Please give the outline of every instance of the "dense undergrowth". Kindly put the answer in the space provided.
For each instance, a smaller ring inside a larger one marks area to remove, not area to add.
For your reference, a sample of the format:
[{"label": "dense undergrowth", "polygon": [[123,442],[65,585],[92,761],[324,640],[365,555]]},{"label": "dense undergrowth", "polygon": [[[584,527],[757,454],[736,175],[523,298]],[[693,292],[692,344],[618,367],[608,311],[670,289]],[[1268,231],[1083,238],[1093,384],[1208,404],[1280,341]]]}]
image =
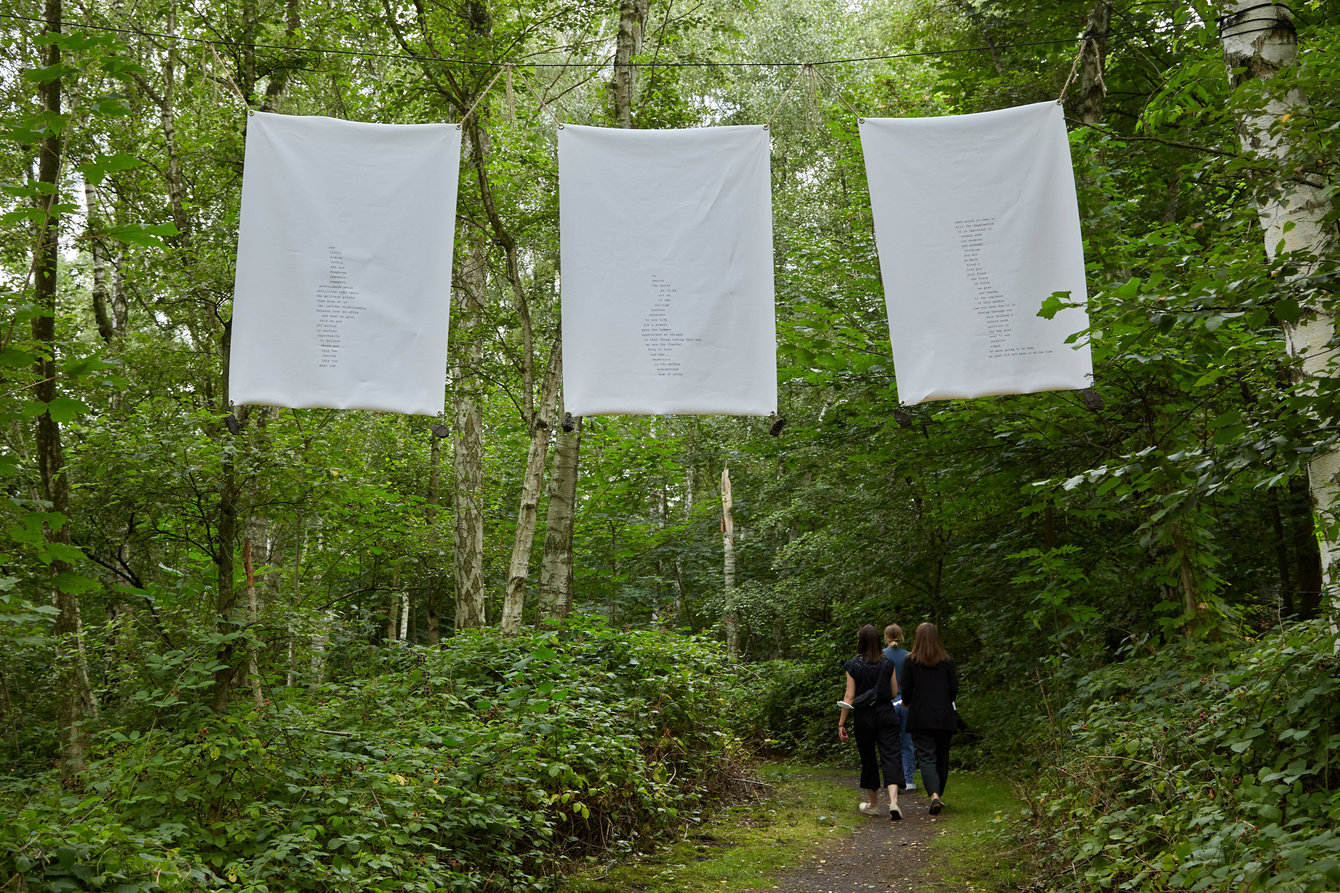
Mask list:
[{"label": "dense undergrowth", "polygon": [[1328,621],[1294,625],[1255,641],[1208,642],[1166,647],[1104,667],[1082,679],[1072,700],[1058,709],[1037,747],[1047,757],[1038,784],[1028,787],[1034,821],[1032,835],[1043,869],[1031,889],[1060,893],[1098,890],[1325,891],[1340,889],[1340,660]]},{"label": "dense undergrowth", "polygon": [[[1114,890],[1319,893],[1340,890],[1340,658],[1329,620],[1292,624],[1254,639],[1218,637],[1128,646],[1123,652],[1090,655],[1099,668],[1075,673],[1080,657],[1032,674],[1013,669],[1013,686],[1004,685],[997,665],[1015,665],[1017,658],[1003,653],[964,662],[959,706],[976,733],[955,738],[950,758],[954,768],[985,767],[1013,780],[1028,804],[1017,852],[1030,893],[1097,893]],[[812,758],[855,763],[854,749],[836,742],[832,704],[838,690],[840,659],[769,663],[750,684],[756,690],[742,703],[741,720],[754,736],[781,751]]]},{"label": "dense undergrowth", "polygon": [[211,662],[177,653],[159,667],[161,685],[144,691],[135,720],[102,728],[96,735],[96,754],[76,789],[61,789],[54,773],[0,780],[0,891],[161,891],[221,888],[240,891],[541,890],[567,860],[602,850],[630,849],[651,835],[671,833],[694,819],[733,778],[734,741],[723,722],[720,651],[701,641],[667,633],[615,631],[580,625],[508,640],[492,632],[460,634],[437,649],[373,649],[343,657],[362,671],[309,690],[276,688],[273,702],[215,715],[188,697],[192,689],[207,686]]}]

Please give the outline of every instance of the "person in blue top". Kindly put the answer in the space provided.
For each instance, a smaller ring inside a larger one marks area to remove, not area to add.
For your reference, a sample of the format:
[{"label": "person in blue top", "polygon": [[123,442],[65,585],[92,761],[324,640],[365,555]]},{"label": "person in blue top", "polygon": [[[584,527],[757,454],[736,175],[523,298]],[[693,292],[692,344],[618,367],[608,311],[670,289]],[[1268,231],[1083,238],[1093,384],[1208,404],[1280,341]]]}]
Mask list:
[{"label": "person in blue top", "polygon": [[[893,664],[882,655],[879,633],[875,627],[867,624],[859,629],[857,654],[844,664],[846,686],[840,712],[838,735],[842,742],[849,740],[846,725],[849,714],[855,712],[854,733],[861,762],[860,787],[865,791],[866,799],[858,804],[861,813],[870,814],[876,812],[881,771],[888,791],[890,819],[896,821],[903,817],[897,801],[898,790],[904,784],[899,736],[900,721],[892,702],[899,692]],[[874,696],[863,706],[861,695],[868,691]]]},{"label": "person in blue top", "polygon": [[[912,736],[906,729],[908,711],[905,703],[896,702],[895,706],[900,716],[900,742],[905,784],[902,790],[907,791],[915,790],[914,777],[916,766]],[[904,660],[908,654],[907,650],[901,647],[903,633],[899,624],[890,624],[883,630],[886,644],[883,653],[895,666],[895,674],[900,693],[903,685]]]}]

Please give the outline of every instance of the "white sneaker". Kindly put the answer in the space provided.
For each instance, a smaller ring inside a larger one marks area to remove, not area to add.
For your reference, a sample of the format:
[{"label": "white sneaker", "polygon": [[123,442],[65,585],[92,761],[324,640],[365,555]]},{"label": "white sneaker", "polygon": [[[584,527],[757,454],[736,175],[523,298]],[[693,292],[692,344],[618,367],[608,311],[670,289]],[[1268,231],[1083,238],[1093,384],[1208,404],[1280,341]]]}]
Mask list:
[{"label": "white sneaker", "polygon": [[876,813],[878,809],[877,804],[872,804],[865,800],[858,802],[858,809],[862,814],[871,815]]}]

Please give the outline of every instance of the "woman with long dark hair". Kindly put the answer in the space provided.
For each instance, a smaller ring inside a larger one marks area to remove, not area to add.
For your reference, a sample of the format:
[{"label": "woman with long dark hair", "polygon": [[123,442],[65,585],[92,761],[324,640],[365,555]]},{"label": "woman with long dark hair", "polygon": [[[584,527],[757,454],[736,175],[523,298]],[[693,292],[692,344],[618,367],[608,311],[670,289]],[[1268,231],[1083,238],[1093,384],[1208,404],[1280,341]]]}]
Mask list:
[{"label": "woman with long dark hair", "polygon": [[[903,817],[897,801],[898,789],[904,784],[900,744],[900,718],[891,703],[898,691],[893,664],[883,655],[880,634],[873,625],[864,625],[858,632],[858,653],[844,664],[846,686],[840,713],[838,734],[841,741],[849,740],[846,725],[849,714],[855,713],[853,729],[861,761],[860,785],[867,797],[858,805],[861,813],[872,814],[876,811],[881,770],[888,791],[890,819],[896,821]],[[868,704],[855,708],[866,692],[872,692],[873,698]]]},{"label": "woman with long dark hair", "polygon": [[924,622],[917,627],[912,647],[904,663],[903,676],[903,701],[908,711],[906,729],[911,734],[925,790],[931,796],[930,815],[939,814],[943,807],[942,799],[948,774],[950,738],[957,729],[957,718],[954,704],[958,689],[958,679],[954,662],[942,644],[937,628],[932,623]]}]

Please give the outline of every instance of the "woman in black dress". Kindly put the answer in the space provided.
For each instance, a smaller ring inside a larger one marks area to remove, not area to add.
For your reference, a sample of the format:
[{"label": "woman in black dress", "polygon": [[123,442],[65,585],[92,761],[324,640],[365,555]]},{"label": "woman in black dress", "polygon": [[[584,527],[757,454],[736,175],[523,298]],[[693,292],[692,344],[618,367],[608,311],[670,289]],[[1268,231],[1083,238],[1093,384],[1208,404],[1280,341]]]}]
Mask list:
[{"label": "woman in black dress", "polygon": [[941,642],[937,628],[928,621],[917,626],[912,648],[904,662],[903,677],[903,699],[908,711],[907,730],[912,736],[917,762],[921,769],[925,790],[931,796],[930,815],[939,814],[943,806],[942,800],[949,767],[948,761],[950,738],[957,728],[957,718],[954,705],[959,687],[955,665]]},{"label": "woman in black dress", "polygon": [[[865,791],[867,799],[858,805],[862,813],[871,814],[876,812],[881,769],[888,792],[891,821],[903,818],[897,800],[898,789],[904,784],[900,743],[900,717],[891,702],[898,692],[893,663],[883,655],[880,634],[873,625],[865,625],[858,631],[858,654],[844,664],[846,686],[840,714],[838,736],[843,742],[849,740],[846,725],[849,714],[855,712],[853,729],[861,761],[860,785]],[[854,710],[851,706],[858,696],[873,689],[875,693],[873,702]]]}]

